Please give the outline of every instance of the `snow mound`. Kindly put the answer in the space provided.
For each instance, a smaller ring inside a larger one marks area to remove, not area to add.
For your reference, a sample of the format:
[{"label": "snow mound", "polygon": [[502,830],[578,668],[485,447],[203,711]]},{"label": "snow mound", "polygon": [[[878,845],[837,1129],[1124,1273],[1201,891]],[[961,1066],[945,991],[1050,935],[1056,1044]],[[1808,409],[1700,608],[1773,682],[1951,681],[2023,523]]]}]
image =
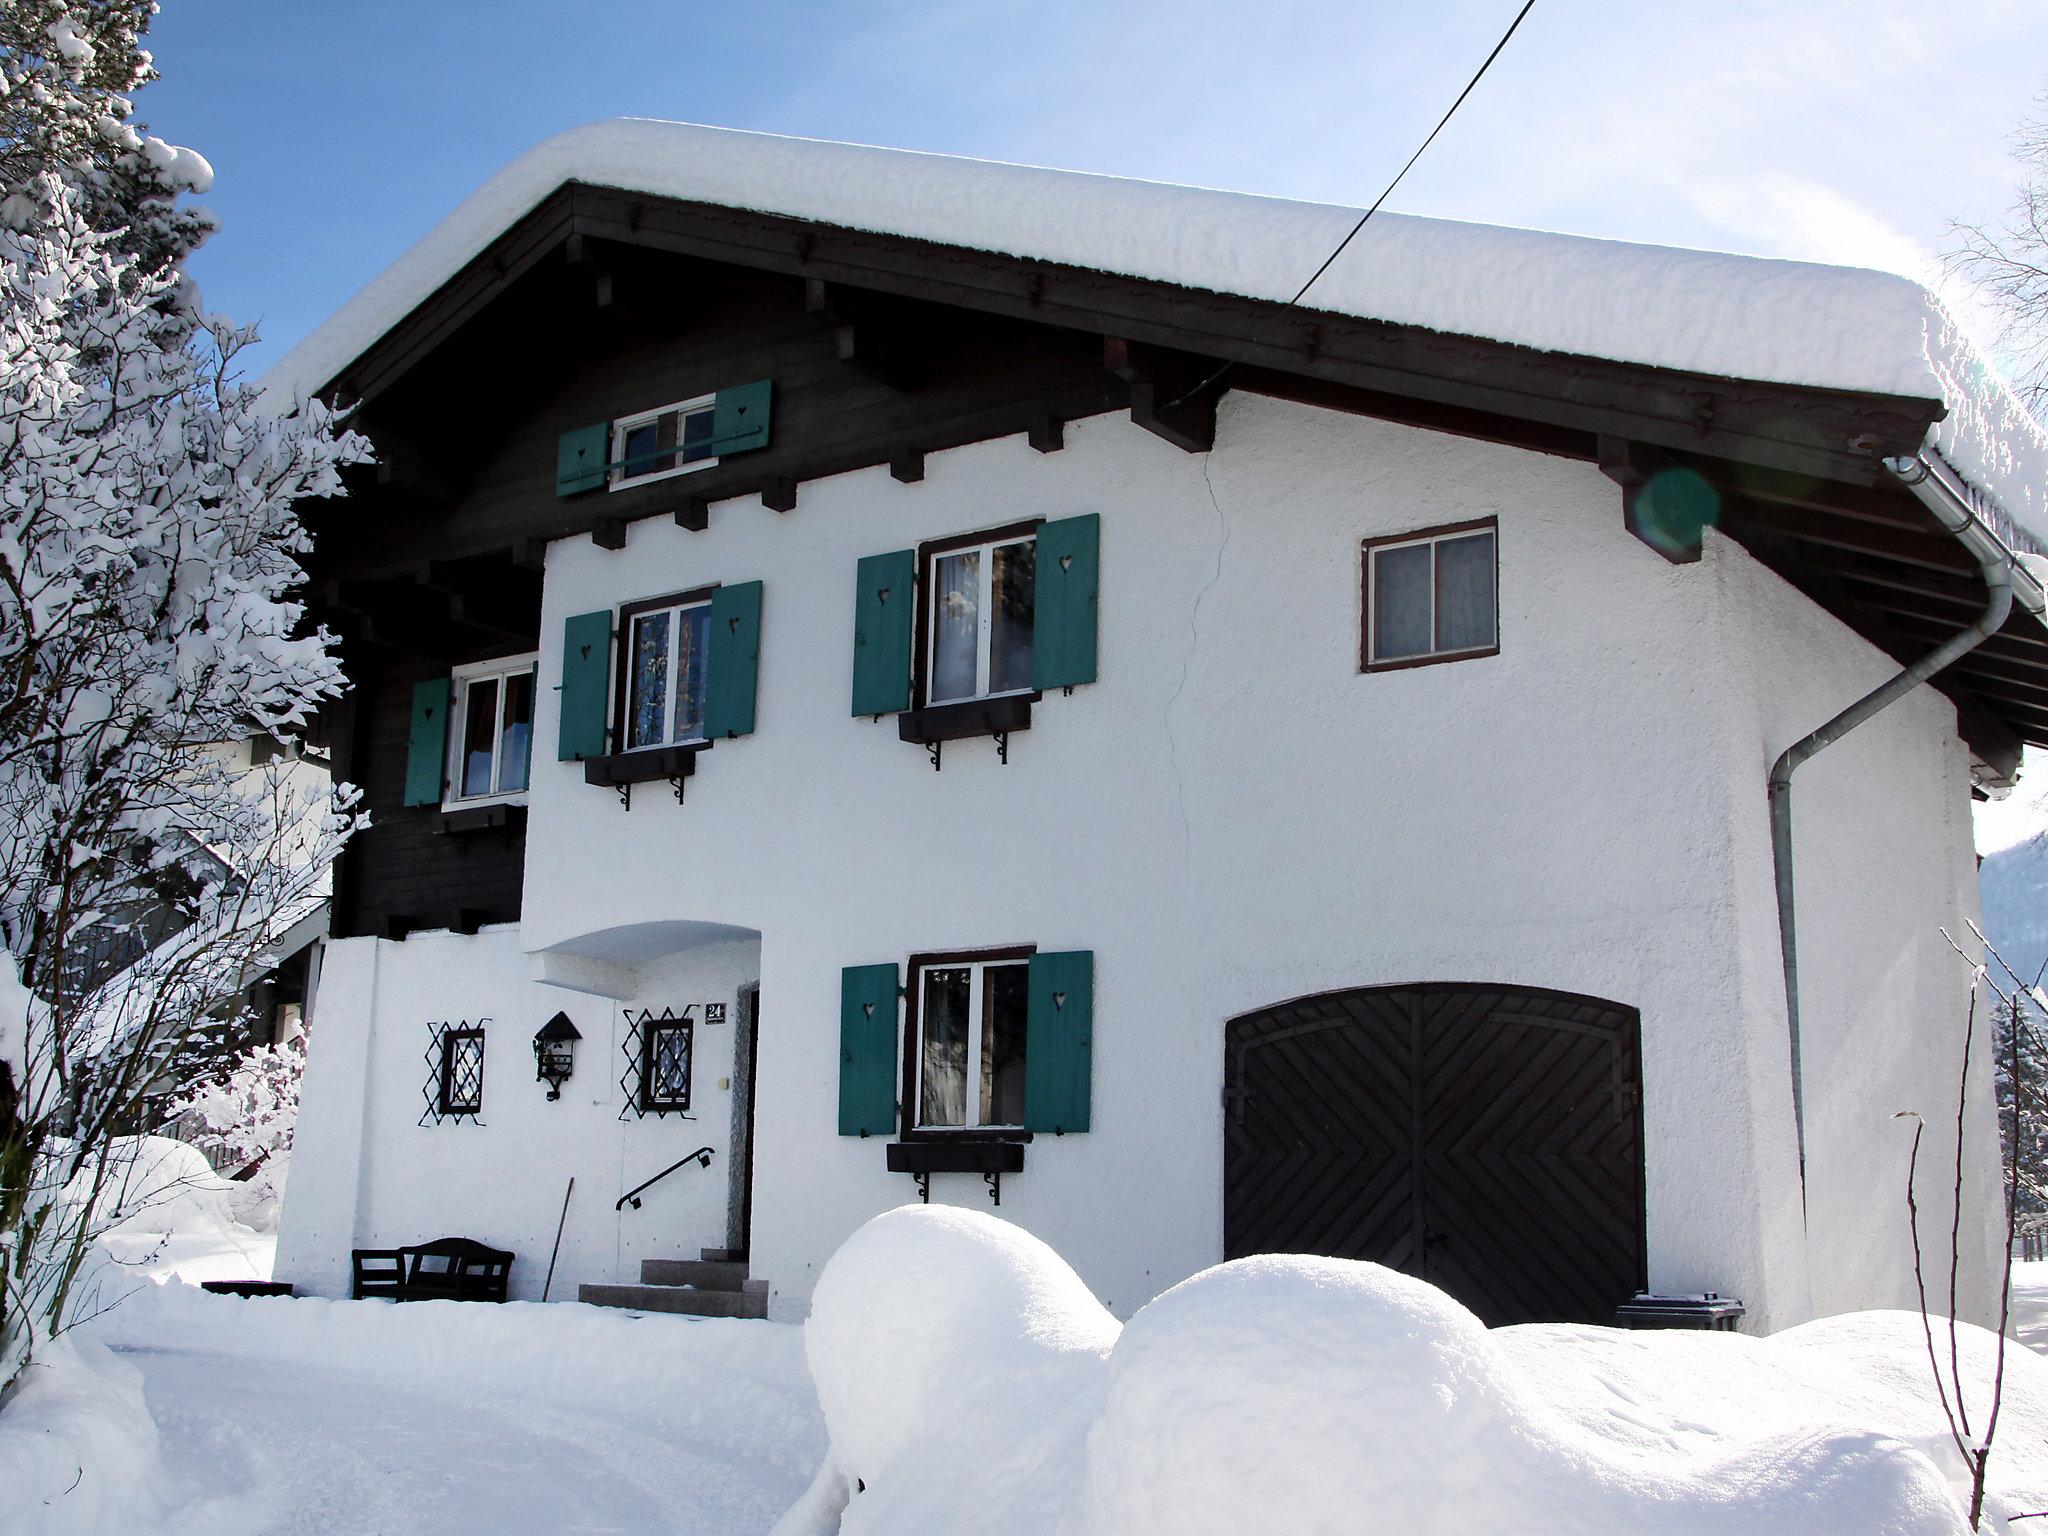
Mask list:
[{"label": "snow mound", "polygon": [[1117,1322],[1051,1247],[1017,1227],[968,1210],[907,1206],[875,1218],[850,1237],[821,1271],[805,1336],[807,1361],[834,1441],[814,1495],[842,1507],[849,1487],[867,1485],[838,1528],[846,1533],[912,1530],[927,1518],[928,1468],[940,1464],[966,1470],[980,1489],[976,1529],[983,1534],[1043,1530],[1036,1494],[1043,1466],[1077,1462],[1081,1424],[1069,1410],[1098,1392],[1103,1362],[1119,1331]]},{"label": "snow mound", "polygon": [[[196,1233],[225,1233],[235,1229],[236,1186],[219,1176],[198,1148],[169,1137],[145,1136],[116,1138],[108,1157],[108,1174],[98,1198],[97,1219],[107,1232]],[[92,1177],[89,1169],[74,1179],[66,1197],[81,1201],[92,1197]]]},{"label": "snow mound", "polygon": [[16,1393],[0,1415],[0,1484],[7,1536],[77,1536],[83,1532],[146,1530],[161,1510],[153,1490],[158,1470],[158,1430],[144,1402],[141,1374],[94,1338],[67,1336],[41,1344]]},{"label": "snow mound", "polygon": [[[1164,1293],[1121,1328],[1048,1247],[987,1214],[910,1206],[876,1218],[851,1237],[822,1272],[805,1343],[831,1443],[813,1486],[777,1527],[777,1536],[952,1533],[970,1510],[977,1532],[1112,1536],[1236,1536],[1261,1529],[1320,1534],[1384,1528],[1418,1536],[1518,1529],[1568,1536],[1654,1529],[1661,1536],[1959,1536],[1967,1490],[1931,1391],[1917,1314],[1874,1314],[1810,1325],[1778,1339],[1554,1327],[1489,1330],[1454,1300],[1423,1282],[1368,1263],[1272,1255],[1219,1265]],[[2013,1349],[1989,1510],[1994,1517],[2042,1507],[2048,1481],[2048,1363]],[[1988,1383],[1993,1337],[1965,1329],[1958,1342],[1967,1377]]]}]

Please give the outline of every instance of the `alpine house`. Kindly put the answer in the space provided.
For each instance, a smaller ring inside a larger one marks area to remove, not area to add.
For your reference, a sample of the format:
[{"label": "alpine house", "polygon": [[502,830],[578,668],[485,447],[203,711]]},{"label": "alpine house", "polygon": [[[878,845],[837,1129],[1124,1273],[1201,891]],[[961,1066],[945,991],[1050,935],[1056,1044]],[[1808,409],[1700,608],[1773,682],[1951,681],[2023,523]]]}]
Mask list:
[{"label": "alpine house", "polygon": [[[278,1275],[325,1295],[347,1290],[351,1252],[461,1234],[515,1254],[510,1293],[801,1317],[822,1262],[863,1219],[910,1198],[988,1206],[1048,1239],[1119,1313],[1225,1256],[1297,1250],[1380,1260],[1438,1282],[1488,1320],[1607,1320],[1639,1288],[1740,1297],[1752,1328],[1912,1300],[1903,1109],[1947,1128],[1965,1076],[1963,1311],[1983,1320],[1994,1300],[1997,1156],[1985,1032],[1965,1054],[1967,970],[1946,941],[1976,915],[1971,799],[2010,783],[2022,743],[2048,744],[2048,633],[2029,557],[2047,533],[2040,435],[1917,285],[1883,274],[1380,215],[1295,299],[1359,219],[1352,209],[634,120],[565,133],[504,169],[287,356],[264,383],[273,400],[340,398],[379,456],[344,504],[314,509],[310,610],[341,636],[354,691],[321,721],[325,745],[374,817],[338,867]],[[1946,1229],[1946,1168],[1921,1189],[1923,1217]]]}]

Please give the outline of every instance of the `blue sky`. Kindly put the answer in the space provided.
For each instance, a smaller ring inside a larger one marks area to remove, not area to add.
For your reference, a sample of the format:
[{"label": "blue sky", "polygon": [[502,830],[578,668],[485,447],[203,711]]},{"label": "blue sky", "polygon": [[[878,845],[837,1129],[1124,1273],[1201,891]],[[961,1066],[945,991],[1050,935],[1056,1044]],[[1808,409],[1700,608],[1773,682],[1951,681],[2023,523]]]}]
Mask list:
[{"label": "blue sky", "polygon": [[[1035,4],[759,0],[737,7],[667,0],[166,0],[150,42],[166,78],[139,98],[151,130],[207,154],[219,178],[207,200],[225,226],[193,264],[212,306],[264,326],[259,372],[496,169],[551,132],[610,115],[656,116],[1362,204],[1371,201],[1421,140],[1513,16],[1520,0],[1447,0],[1441,4],[1042,0]],[[1538,0],[1521,33],[1387,206],[1404,211],[1633,239],[1880,265],[1921,277],[1950,217],[1995,213],[2012,181],[2004,139],[2048,83],[2048,7],[2035,0],[1975,0],[1963,7],[1889,0]]]}]

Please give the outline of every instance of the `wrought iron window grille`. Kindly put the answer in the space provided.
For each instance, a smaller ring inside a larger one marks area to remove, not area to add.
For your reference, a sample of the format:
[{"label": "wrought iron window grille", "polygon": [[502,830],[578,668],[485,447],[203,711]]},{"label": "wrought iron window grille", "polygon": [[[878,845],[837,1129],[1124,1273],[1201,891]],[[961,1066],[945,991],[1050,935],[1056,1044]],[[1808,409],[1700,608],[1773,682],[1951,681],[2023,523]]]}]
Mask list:
[{"label": "wrought iron window grille", "polygon": [[430,1023],[425,1060],[428,1072],[422,1091],[425,1107],[418,1122],[420,1126],[467,1119],[479,1125],[482,1100],[487,1018],[480,1018],[473,1026],[467,1020]]},{"label": "wrought iron window grille", "polygon": [[625,1010],[626,1028],[621,1044],[625,1067],[619,1082],[626,1098],[618,1119],[672,1116],[694,1120],[690,1113],[695,1021],[689,1016],[695,1005],[686,1005],[680,1014],[665,1006],[658,1015],[651,1009]]}]

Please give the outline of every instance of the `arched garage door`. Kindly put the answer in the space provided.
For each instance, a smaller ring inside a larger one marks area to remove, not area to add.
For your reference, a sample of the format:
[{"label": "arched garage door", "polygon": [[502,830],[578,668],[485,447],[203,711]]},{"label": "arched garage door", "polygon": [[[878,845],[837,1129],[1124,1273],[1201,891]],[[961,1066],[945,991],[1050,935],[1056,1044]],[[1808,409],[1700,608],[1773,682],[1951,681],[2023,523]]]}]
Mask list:
[{"label": "arched garage door", "polygon": [[1490,1325],[1534,1321],[1613,1322],[1615,1307],[1643,1285],[1646,1272],[1639,1079],[1639,1020],[1634,1010],[1596,999],[1539,990],[1429,984],[1337,992],[1301,999],[1234,1019],[1225,1027],[1225,1257],[1271,1252],[1311,1253],[1375,1261],[1427,1279],[1456,1296]]}]

